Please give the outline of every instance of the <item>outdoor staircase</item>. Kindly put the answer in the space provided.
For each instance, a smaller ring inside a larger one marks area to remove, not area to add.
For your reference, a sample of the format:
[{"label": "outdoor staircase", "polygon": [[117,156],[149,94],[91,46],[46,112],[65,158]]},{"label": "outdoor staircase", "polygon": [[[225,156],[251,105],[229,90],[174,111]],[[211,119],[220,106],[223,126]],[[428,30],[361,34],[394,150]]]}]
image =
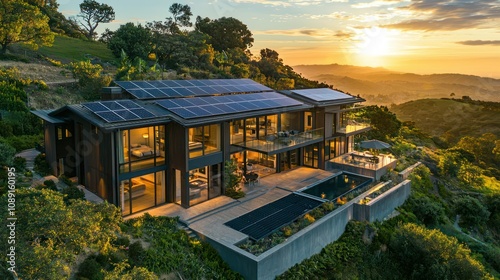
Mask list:
[{"label": "outdoor staircase", "polygon": [[188,227],[180,223],[178,223],[178,227],[179,229],[184,231],[188,234],[189,238],[194,239],[200,240],[199,239],[199,238],[197,234]]}]

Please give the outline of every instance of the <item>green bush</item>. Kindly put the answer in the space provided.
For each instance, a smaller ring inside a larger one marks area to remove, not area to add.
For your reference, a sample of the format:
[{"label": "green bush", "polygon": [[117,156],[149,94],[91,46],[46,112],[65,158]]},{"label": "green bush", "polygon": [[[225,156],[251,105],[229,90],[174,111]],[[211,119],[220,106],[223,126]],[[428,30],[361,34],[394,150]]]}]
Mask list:
[{"label": "green bush", "polygon": [[129,245],[128,253],[129,261],[133,266],[141,266],[143,262],[143,260],[145,256],[145,251],[140,242],[138,241],[137,241]]},{"label": "green bush", "polygon": [[104,275],[102,271],[102,267],[96,260],[96,256],[94,255],[90,255],[92,256],[87,257],[80,265],[78,269],[77,276],[79,279],[100,280],[104,279]]},{"label": "green bush", "polygon": [[26,159],[18,156],[14,158],[13,163],[14,168],[15,166],[16,172],[21,172],[25,170],[26,168]]},{"label": "green bush", "polygon": [[46,156],[43,152],[35,157],[34,164],[34,171],[35,171],[41,175],[44,176],[48,175],[51,173],[51,169],[50,166],[46,160]]},{"label": "green bush", "polygon": [[69,201],[69,200],[74,199],[85,200],[85,196],[84,191],[73,185],[70,186],[66,188],[61,192],[66,195],[64,199],[64,200],[67,204]]},{"label": "green bush", "polygon": [[455,213],[460,215],[460,225],[466,227],[470,227],[481,226],[487,222],[489,218],[490,213],[484,204],[479,200],[473,197],[467,195],[454,199],[454,205]]},{"label": "green bush", "polygon": [[126,236],[120,236],[112,243],[116,246],[121,247],[126,247],[130,245],[130,239]]}]

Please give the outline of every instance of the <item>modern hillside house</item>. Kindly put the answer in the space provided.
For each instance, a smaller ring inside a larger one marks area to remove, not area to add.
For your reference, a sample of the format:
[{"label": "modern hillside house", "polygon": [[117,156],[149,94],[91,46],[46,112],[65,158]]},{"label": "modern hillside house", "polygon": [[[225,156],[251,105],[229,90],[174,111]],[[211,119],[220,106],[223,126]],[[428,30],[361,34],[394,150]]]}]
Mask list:
[{"label": "modern hillside house", "polygon": [[248,79],[214,79],[207,80],[115,81],[116,86],[104,88],[102,101],[70,105],[54,110],[39,110],[32,112],[44,121],[46,157],[51,166],[53,174],[77,177],[78,182],[94,193],[121,208],[124,216],[146,209],[168,203],[175,203],[187,208],[223,194],[223,176],[224,162],[236,158],[240,170],[244,175],[258,168],[260,176],[281,172],[301,166],[324,169],[327,161],[352,151],[354,146],[354,136],[370,129],[368,125],[355,117],[363,99],[327,88],[292,90],[279,92]]}]

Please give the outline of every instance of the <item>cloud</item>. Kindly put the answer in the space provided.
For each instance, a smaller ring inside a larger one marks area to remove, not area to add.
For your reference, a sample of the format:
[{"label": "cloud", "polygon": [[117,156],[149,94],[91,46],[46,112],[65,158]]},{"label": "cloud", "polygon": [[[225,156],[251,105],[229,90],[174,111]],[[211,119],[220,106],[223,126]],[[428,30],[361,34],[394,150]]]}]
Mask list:
[{"label": "cloud", "polygon": [[363,3],[359,3],[351,5],[352,8],[369,8],[385,6],[391,5],[398,4],[405,1],[406,0],[400,1],[402,0],[375,0],[375,1]]},{"label": "cloud", "polygon": [[500,46],[500,40],[469,40],[465,41],[455,42],[458,44],[466,45],[471,46],[489,45],[496,46]]},{"label": "cloud", "polygon": [[500,19],[500,2],[496,0],[417,0],[406,6],[397,8],[398,10],[409,12],[413,19],[386,25],[383,27],[407,30],[418,30],[429,31],[444,30],[449,31],[482,27],[487,27],[491,23],[496,29],[495,19]]},{"label": "cloud", "polygon": [[312,37],[321,38],[335,37],[343,39],[348,39],[354,36],[354,33],[351,32],[337,31],[326,29],[288,29],[284,30],[267,30],[255,31],[254,34],[263,35],[273,35],[296,36],[308,36]]},{"label": "cloud", "polygon": [[239,3],[261,4],[263,5],[278,6],[289,7],[294,5],[299,6],[307,6],[323,4],[341,2],[348,2],[348,0],[291,0],[287,1],[273,0],[232,0],[232,2]]},{"label": "cloud", "polygon": [[352,17],[348,15],[346,15],[346,12],[334,12],[330,14],[318,15],[310,15],[309,17],[312,19],[319,19],[326,18],[335,19],[348,20]]}]

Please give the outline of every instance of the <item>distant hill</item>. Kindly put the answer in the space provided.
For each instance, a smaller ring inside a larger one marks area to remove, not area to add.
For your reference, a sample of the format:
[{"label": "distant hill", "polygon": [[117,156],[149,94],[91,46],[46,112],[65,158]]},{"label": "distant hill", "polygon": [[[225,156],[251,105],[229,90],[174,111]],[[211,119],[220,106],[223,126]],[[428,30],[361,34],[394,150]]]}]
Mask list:
[{"label": "distant hill", "polygon": [[492,133],[500,137],[500,126],[499,122],[500,108],[499,102],[496,108],[487,107],[480,105],[476,105],[455,100],[431,99],[423,99],[409,102],[393,106],[389,109],[396,114],[398,118],[404,121],[413,121],[418,128],[432,136],[442,136],[446,133],[446,138],[453,140],[457,140],[464,136],[479,136],[485,133]]},{"label": "distant hill", "polygon": [[488,78],[470,75],[454,74],[442,74],[422,75],[407,73],[401,73],[392,71],[382,68],[360,67],[347,65],[331,64],[332,65],[299,65],[293,67],[295,71],[303,74],[307,78],[331,84],[336,88],[367,99],[367,104],[374,104],[383,105],[398,104],[413,100],[427,98],[457,97],[468,96],[476,100],[480,100],[500,102],[500,79]]}]

